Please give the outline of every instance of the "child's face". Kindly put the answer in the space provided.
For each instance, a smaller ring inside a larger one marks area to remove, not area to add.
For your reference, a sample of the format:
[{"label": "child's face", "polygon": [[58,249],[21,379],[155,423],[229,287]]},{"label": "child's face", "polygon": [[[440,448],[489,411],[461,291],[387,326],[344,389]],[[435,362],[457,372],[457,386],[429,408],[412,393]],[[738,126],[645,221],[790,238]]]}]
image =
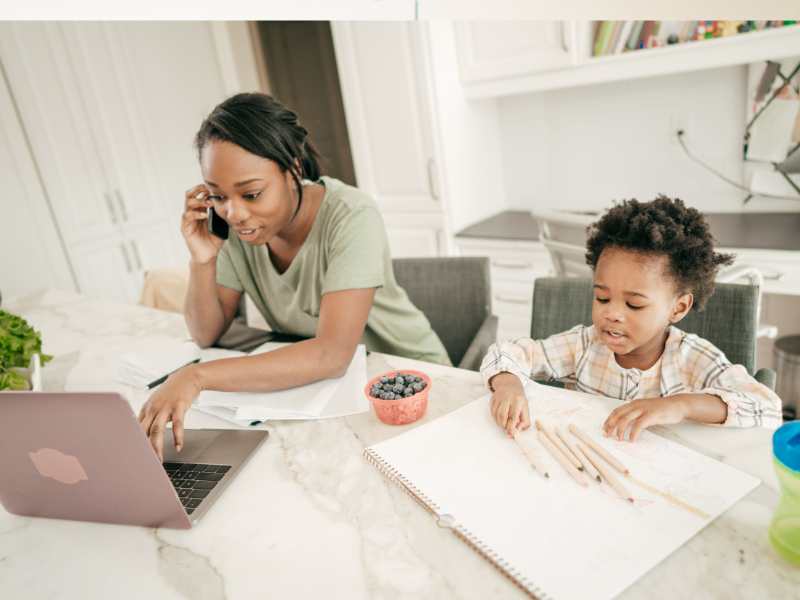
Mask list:
[{"label": "child's face", "polygon": [[596,265],[594,275],[594,296],[592,312],[592,321],[603,343],[617,355],[641,355],[645,357],[655,353],[655,357],[660,356],[666,327],[672,323],[676,323],[686,315],[692,304],[692,294],[679,294],[669,273],[668,257],[661,255],[647,255],[615,247],[604,249]]}]

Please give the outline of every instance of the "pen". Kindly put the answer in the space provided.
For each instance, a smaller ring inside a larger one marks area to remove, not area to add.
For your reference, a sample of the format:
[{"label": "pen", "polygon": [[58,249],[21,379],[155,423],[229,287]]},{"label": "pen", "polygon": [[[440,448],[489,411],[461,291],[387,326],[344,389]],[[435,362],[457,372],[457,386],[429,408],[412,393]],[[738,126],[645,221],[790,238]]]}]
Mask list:
[{"label": "pen", "polygon": [[169,376],[170,375],[187,366],[191,364],[199,363],[201,358],[197,358],[176,369],[149,383],[145,388],[150,389],[166,381]]}]

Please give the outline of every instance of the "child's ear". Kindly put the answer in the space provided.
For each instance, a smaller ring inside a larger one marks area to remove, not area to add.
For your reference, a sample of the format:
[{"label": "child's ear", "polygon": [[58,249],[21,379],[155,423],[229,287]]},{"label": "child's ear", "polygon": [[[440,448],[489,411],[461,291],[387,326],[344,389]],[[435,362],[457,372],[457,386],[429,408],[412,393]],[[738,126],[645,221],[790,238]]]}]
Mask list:
[{"label": "child's ear", "polygon": [[688,313],[691,309],[693,304],[693,294],[688,293],[678,296],[674,304],[670,318],[670,323],[675,324],[682,320]]}]

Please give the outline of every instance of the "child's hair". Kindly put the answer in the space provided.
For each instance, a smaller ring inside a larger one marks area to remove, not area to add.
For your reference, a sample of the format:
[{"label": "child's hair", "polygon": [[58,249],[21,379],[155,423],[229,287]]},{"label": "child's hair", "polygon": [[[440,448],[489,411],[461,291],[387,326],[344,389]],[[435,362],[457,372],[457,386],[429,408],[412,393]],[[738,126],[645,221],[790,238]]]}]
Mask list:
[{"label": "child's hair", "polygon": [[714,290],[714,279],[720,266],[731,264],[735,256],[713,252],[713,239],[703,215],[697,209],[686,207],[681,200],[659,195],[654,201],[640,202],[634,199],[626,200],[607,211],[600,219],[589,227],[586,261],[594,269],[603,250],[608,247],[615,247],[648,255],[664,255],[668,257],[672,277],[680,293],[692,293],[694,297],[693,307],[701,312]]}]

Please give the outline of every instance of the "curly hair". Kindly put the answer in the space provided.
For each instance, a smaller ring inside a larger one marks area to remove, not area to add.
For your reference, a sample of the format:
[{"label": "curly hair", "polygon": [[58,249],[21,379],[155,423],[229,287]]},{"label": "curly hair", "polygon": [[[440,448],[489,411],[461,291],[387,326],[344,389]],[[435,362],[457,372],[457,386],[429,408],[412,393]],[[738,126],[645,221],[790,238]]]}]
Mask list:
[{"label": "curly hair", "polygon": [[594,270],[603,250],[608,247],[614,247],[649,255],[664,255],[668,257],[670,273],[680,293],[692,293],[694,297],[693,308],[702,312],[708,299],[714,293],[714,279],[720,266],[731,264],[735,256],[713,252],[713,239],[706,221],[700,211],[685,206],[682,200],[660,195],[651,202],[640,202],[634,199],[623,201],[606,212],[601,219],[590,226],[587,244],[586,261]]}]

